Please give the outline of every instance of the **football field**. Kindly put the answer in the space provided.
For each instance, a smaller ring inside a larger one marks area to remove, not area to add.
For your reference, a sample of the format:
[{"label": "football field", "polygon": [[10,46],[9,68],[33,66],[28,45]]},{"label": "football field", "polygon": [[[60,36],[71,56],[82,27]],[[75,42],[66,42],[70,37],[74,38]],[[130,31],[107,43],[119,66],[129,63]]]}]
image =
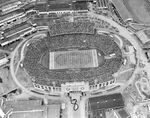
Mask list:
[{"label": "football field", "polygon": [[72,68],[70,69],[77,68],[85,68],[98,67],[98,62],[97,53],[96,49],[93,49],[89,50],[80,50],[64,51],[50,52],[50,56],[49,56],[50,61],[49,65],[49,69],[67,69]]}]

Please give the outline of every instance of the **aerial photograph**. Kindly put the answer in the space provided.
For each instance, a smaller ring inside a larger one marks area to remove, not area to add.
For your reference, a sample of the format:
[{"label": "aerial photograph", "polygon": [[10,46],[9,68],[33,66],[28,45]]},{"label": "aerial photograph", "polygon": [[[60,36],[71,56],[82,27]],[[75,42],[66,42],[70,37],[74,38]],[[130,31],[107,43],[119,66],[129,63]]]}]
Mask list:
[{"label": "aerial photograph", "polygon": [[0,0],[0,118],[150,118],[150,0]]}]

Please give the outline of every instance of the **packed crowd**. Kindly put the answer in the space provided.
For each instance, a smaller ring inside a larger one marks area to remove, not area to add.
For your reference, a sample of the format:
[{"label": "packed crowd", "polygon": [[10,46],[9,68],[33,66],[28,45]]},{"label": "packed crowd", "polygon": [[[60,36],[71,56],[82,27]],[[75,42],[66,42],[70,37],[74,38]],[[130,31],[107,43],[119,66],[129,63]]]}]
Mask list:
[{"label": "packed crowd", "polygon": [[87,16],[75,16],[74,19],[75,22],[86,22],[84,21],[89,22],[93,22],[94,23],[94,27],[97,29],[101,28],[99,29],[104,28],[110,30],[110,31],[119,32],[119,30],[117,28],[113,26],[109,23],[101,19],[96,18]]},{"label": "packed crowd", "polygon": [[84,33],[93,34],[94,32],[94,23],[88,22],[63,22],[65,23],[60,23],[59,25],[59,23],[51,25],[49,25],[49,30],[50,36],[53,36],[65,34],[80,33]]},{"label": "packed crowd", "polygon": [[[96,84],[111,80],[113,78],[112,74],[116,72],[117,72],[121,65],[122,61],[122,55],[120,50],[116,43],[110,37],[106,35],[88,34],[82,34],[84,33],[78,34],[72,34],[72,31],[71,34],[60,35],[56,36],[51,36],[44,39],[42,39],[31,44],[27,47],[27,51],[25,55],[24,63],[24,67],[29,74],[33,79],[31,80],[35,83],[43,85],[52,86],[61,86],[61,84],[66,82],[83,81],[89,81],[90,85]],[[104,64],[100,65],[96,68],[82,69],[77,73],[72,70],[65,69],[60,71],[58,70],[51,70],[47,67],[44,66],[40,63],[39,62],[40,58],[45,52],[49,50],[50,51],[66,50],[69,49],[97,49],[98,54],[99,52],[104,56],[111,55],[109,54],[115,53],[117,57],[113,58],[104,60]]]}]

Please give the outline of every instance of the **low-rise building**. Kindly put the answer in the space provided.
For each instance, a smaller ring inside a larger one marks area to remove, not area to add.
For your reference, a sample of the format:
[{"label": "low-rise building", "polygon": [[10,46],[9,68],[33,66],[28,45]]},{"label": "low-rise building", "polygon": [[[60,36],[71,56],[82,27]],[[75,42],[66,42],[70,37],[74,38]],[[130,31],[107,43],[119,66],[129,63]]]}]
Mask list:
[{"label": "low-rise building", "polygon": [[110,109],[114,109],[123,108],[124,106],[124,101],[122,95],[120,93],[116,93],[114,94],[108,95],[96,97],[89,98],[89,108],[94,111],[95,110],[101,110],[106,109],[104,110]]},{"label": "low-rise building", "polygon": [[4,65],[9,62],[9,59],[8,59],[6,54],[2,53],[0,53],[0,67]]},{"label": "low-rise building", "polygon": [[5,107],[3,106],[2,106],[4,113],[10,110],[11,108],[12,110],[10,114],[8,114],[9,118],[23,118],[21,117],[28,118],[34,118],[32,117],[39,118],[45,118],[43,117],[52,118],[60,118],[61,105],[59,104],[42,105],[42,100],[18,100],[14,101],[5,101],[4,103]]},{"label": "low-rise building", "polygon": [[97,0],[96,2],[99,8],[103,9],[108,8],[108,3],[109,5],[108,0]]},{"label": "low-rise building", "polygon": [[139,31],[137,32],[136,33],[136,34],[140,41],[144,44],[150,41],[149,37],[148,37],[144,31]]},{"label": "low-rise building", "polygon": [[130,20],[133,20],[133,18],[131,14],[127,9],[121,0],[109,0],[112,2],[120,16],[124,22],[126,22]]}]

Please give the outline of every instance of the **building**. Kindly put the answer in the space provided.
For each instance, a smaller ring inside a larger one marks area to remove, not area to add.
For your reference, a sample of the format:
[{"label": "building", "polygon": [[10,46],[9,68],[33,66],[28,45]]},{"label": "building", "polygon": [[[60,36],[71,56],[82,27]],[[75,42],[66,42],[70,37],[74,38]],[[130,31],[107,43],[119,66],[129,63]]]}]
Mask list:
[{"label": "building", "polygon": [[130,114],[125,110],[127,109],[121,109],[116,111],[117,115],[118,116],[120,117],[118,118],[131,118]]},{"label": "building", "polygon": [[88,118],[106,118],[106,110],[111,109],[119,109],[124,107],[124,101],[122,95],[120,93],[116,93],[114,94],[101,96],[89,98],[88,113]]},{"label": "building", "polygon": [[133,20],[133,18],[131,14],[127,9],[121,0],[111,0],[112,3],[115,7],[118,13],[118,14],[124,22],[131,21],[129,20]]},{"label": "building", "polygon": [[87,1],[75,1],[77,2],[72,2],[72,9],[75,10],[88,10],[88,6]]},{"label": "building", "polygon": [[90,118],[106,118],[106,115],[105,110],[97,110],[93,112],[89,117]]},{"label": "building", "polygon": [[100,110],[115,109],[123,108],[124,106],[124,101],[122,95],[120,93],[116,93],[114,94],[108,95],[96,97],[89,98],[89,109],[93,110],[91,111]]},{"label": "building", "polygon": [[2,58],[4,59],[0,59],[0,66],[2,66],[9,62],[10,61],[6,58]]},{"label": "building", "polygon": [[0,110],[0,113],[3,115],[9,111],[10,111],[11,108],[12,110],[13,111],[9,114],[8,115],[9,117],[7,118],[33,118],[33,115],[36,118],[60,118],[60,114],[61,106],[62,105],[58,104],[42,105],[42,101],[40,100],[22,100],[18,101],[5,101],[4,104],[5,105],[7,106],[5,107],[2,106],[2,109],[4,113],[2,114]]},{"label": "building", "polygon": [[2,53],[0,53],[0,66],[2,66],[9,62],[9,59],[8,59],[6,54]]},{"label": "building", "polygon": [[2,6],[1,7],[0,9],[2,10],[2,14],[6,14],[16,10],[20,8],[21,8],[21,3],[22,5],[21,1],[15,1],[17,2],[13,2],[13,3]]},{"label": "building", "polygon": [[18,2],[18,0],[0,0],[0,9],[3,5],[4,6]]},{"label": "building", "polygon": [[150,48],[150,41],[146,42],[143,46],[144,51],[145,50],[149,50]]},{"label": "building", "polygon": [[96,2],[99,8],[103,9],[108,8],[108,0],[97,0]]},{"label": "building", "polygon": [[141,42],[144,44],[145,44],[150,41],[150,40],[149,36],[144,32],[146,31],[139,31],[137,32],[136,33],[136,34]]}]

